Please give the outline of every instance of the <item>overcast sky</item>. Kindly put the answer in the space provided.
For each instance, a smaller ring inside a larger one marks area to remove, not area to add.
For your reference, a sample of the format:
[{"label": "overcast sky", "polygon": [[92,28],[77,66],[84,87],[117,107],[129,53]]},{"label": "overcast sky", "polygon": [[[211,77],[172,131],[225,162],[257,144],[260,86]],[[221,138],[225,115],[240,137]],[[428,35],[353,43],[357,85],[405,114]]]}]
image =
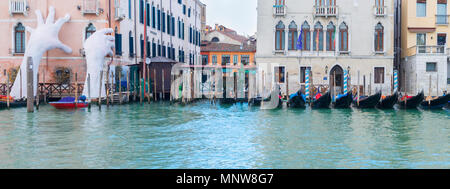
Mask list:
[{"label": "overcast sky", "polygon": [[256,31],[257,27],[257,11],[256,13],[257,0],[200,0],[206,4],[206,10],[207,14],[206,21],[207,19],[207,24],[213,27],[215,23],[223,25],[226,27],[234,30],[241,34],[253,35]]}]

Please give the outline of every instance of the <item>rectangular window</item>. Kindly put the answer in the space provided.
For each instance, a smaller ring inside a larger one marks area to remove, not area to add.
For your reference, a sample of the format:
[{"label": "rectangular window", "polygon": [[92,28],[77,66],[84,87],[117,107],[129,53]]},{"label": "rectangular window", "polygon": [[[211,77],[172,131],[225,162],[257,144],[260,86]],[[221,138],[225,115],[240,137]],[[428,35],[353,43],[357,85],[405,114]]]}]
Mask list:
[{"label": "rectangular window", "polygon": [[149,26],[150,26],[150,4],[147,3],[146,6],[146,25]]},{"label": "rectangular window", "polygon": [[143,16],[144,8],[143,1],[141,0],[139,2],[139,22],[142,23],[143,23]]},{"label": "rectangular window", "polygon": [[417,0],[416,7],[416,17],[426,17],[426,0]]},{"label": "rectangular window", "polygon": [[157,29],[160,30],[161,30],[161,12],[159,9],[157,12]]},{"label": "rectangular window", "polygon": [[436,72],[437,70],[437,63],[433,62],[427,62],[426,65],[426,72]]},{"label": "rectangular window", "polygon": [[212,57],[212,63],[213,65],[217,65],[217,57],[218,56],[214,55]]},{"label": "rectangular window", "polygon": [[416,45],[418,49],[418,52],[421,53],[426,53],[426,34],[424,33],[418,33],[417,36]]},{"label": "rectangular window", "polygon": [[279,83],[281,84],[285,82],[285,67],[283,66],[275,66],[274,69],[275,82]]},{"label": "rectangular window", "polygon": [[116,55],[117,55],[121,56],[122,54],[122,35],[117,33],[115,35],[115,45]]},{"label": "rectangular window", "polygon": [[238,55],[234,55],[233,58],[233,64],[236,65],[237,65],[238,61]]},{"label": "rectangular window", "polygon": [[311,70],[311,67],[300,67],[300,83],[306,83],[306,70]]},{"label": "rectangular window", "polygon": [[447,1],[445,0],[438,0],[437,8],[436,23],[439,24],[448,24],[448,22],[447,17],[448,19],[447,12]]},{"label": "rectangular window", "polygon": [[231,64],[230,63],[230,55],[223,55],[222,58],[222,65],[221,63],[222,66],[227,65]]},{"label": "rectangular window", "polygon": [[208,65],[208,61],[209,57],[208,55],[202,55],[202,65]]},{"label": "rectangular window", "polygon": [[249,64],[250,62],[250,56],[248,55],[241,55],[241,63],[245,66]]},{"label": "rectangular window", "polygon": [[153,41],[152,46],[152,57],[156,57],[157,56],[156,51],[156,45]]},{"label": "rectangular window", "polygon": [[162,27],[161,25],[162,29],[162,32],[165,32],[166,28],[165,30],[166,26],[164,25],[166,25],[166,21],[165,17],[166,17],[164,12],[162,12],[162,17],[161,15],[162,20],[161,23]]},{"label": "rectangular window", "polygon": [[384,82],[384,68],[382,67],[376,67],[374,71],[375,75],[374,74],[375,79],[374,80],[375,84],[383,84]]},{"label": "rectangular window", "polygon": [[156,16],[155,8],[156,7],[152,6],[152,27],[155,28],[156,28],[156,17],[155,14]]}]

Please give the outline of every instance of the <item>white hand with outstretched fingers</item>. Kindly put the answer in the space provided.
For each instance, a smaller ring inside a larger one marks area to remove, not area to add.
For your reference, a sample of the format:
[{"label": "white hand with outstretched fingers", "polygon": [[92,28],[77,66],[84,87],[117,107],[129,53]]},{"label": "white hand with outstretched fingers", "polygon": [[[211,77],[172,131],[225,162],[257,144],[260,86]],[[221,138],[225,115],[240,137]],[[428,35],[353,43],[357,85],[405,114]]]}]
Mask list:
[{"label": "white hand with outstretched fingers", "polygon": [[[115,37],[107,34],[114,34],[114,30],[110,28],[106,28],[96,32],[89,37],[84,43],[84,47],[86,58],[87,67],[86,74],[86,78],[83,93],[86,97],[97,98],[99,97],[99,86],[101,81],[101,97],[106,97],[105,82],[105,76],[100,82],[100,71],[104,68],[105,64],[105,56],[114,56],[113,50],[115,47]],[[88,85],[88,76],[90,76],[90,82]]]},{"label": "white hand with outstretched fingers", "polygon": [[[55,49],[60,49],[69,54],[72,53],[72,49],[66,45],[61,42],[58,37],[59,32],[61,28],[66,22],[70,20],[70,15],[68,14],[63,18],[58,19],[56,22],[54,21],[55,17],[55,11],[54,7],[49,7],[49,14],[47,18],[45,24],[42,14],[40,10],[36,10],[37,24],[37,28],[32,28],[26,25],[26,30],[31,33],[30,38],[27,45],[22,63],[20,67],[20,74],[18,74],[11,90],[11,96],[16,99],[25,98],[27,93],[27,73],[26,75],[27,58],[31,56],[33,63],[33,76],[34,96],[36,96],[37,88],[37,75],[41,59],[44,53],[50,50]],[[20,81],[23,81],[21,86]]]}]

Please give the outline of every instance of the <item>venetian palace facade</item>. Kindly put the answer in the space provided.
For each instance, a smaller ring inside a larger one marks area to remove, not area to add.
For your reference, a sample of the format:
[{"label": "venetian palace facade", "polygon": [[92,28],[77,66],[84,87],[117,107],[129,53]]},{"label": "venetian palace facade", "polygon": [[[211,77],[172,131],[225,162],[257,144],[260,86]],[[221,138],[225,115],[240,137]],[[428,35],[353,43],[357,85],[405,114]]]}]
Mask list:
[{"label": "venetian palace facade", "polygon": [[[71,82],[74,82],[74,76],[77,72],[79,82],[83,83],[85,78],[86,66],[84,56],[83,44],[86,39],[97,30],[110,27],[116,29],[116,36],[120,30],[119,17],[115,13],[115,7],[119,5],[118,0],[54,0],[2,0],[0,3],[1,10],[0,15],[1,28],[0,33],[0,43],[3,44],[0,48],[0,63],[1,77],[0,82],[6,83],[6,78],[7,72],[11,73],[18,69],[22,61],[28,39],[30,34],[25,31],[25,26],[36,27],[37,21],[35,11],[40,9],[45,19],[48,14],[48,7],[52,6],[56,8],[55,19],[62,18],[68,13],[71,17],[70,21],[63,25],[59,34],[59,39],[65,44],[72,48],[72,54],[66,54],[61,50],[57,49],[49,51],[44,55],[39,68],[40,78],[40,82],[56,82],[57,78],[66,72],[70,72],[71,76]],[[122,60],[120,50],[120,45],[116,44],[117,48],[115,53],[114,64],[122,64]]]},{"label": "venetian palace facade", "polygon": [[388,0],[304,0],[300,1],[294,0],[259,0],[257,7],[257,33],[258,39],[256,57],[256,62],[259,68],[259,74],[265,73],[264,82],[269,83],[267,79],[280,84],[284,94],[286,89],[286,74],[289,74],[289,94],[293,93],[300,89],[305,89],[305,70],[311,70],[311,81],[314,86],[320,86],[329,87],[338,94],[343,92],[344,71],[349,71],[349,85],[355,86],[359,84],[365,94],[373,94],[380,89],[385,94],[391,94],[392,90],[394,51],[394,0]]},{"label": "venetian palace facade", "polygon": [[163,57],[185,63],[196,64],[200,63],[200,39],[202,28],[205,24],[205,5],[198,0],[59,0],[1,0],[0,5],[2,12],[0,12],[1,33],[0,43],[4,45],[0,46],[0,59],[1,83],[6,83],[7,72],[11,73],[18,69],[22,61],[28,39],[30,34],[25,31],[25,26],[36,27],[36,18],[35,11],[40,10],[45,18],[48,13],[48,7],[53,6],[56,10],[55,18],[60,18],[69,12],[71,19],[62,28],[59,34],[59,39],[74,50],[71,54],[66,54],[58,49],[50,51],[44,55],[39,69],[40,77],[40,82],[55,82],[60,75],[66,73],[70,74],[71,82],[75,82],[73,76],[77,73],[79,82],[84,83],[86,68],[84,56],[83,43],[88,37],[96,31],[105,28],[111,28],[115,30],[116,43],[115,53],[112,65],[129,65],[142,63],[144,59],[144,26],[147,26],[146,53],[147,57]]}]

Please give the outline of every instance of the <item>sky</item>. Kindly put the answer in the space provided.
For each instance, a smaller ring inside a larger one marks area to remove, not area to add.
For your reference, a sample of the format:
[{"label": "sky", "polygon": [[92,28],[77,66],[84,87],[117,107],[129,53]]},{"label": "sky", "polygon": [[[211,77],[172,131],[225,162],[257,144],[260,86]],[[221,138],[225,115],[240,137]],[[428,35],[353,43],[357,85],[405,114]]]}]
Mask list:
[{"label": "sky", "polygon": [[206,21],[207,25],[214,27],[215,23],[219,24],[231,29],[235,30],[239,34],[253,35],[257,29],[257,13],[256,9],[257,5],[257,0],[201,0],[206,6]]}]

